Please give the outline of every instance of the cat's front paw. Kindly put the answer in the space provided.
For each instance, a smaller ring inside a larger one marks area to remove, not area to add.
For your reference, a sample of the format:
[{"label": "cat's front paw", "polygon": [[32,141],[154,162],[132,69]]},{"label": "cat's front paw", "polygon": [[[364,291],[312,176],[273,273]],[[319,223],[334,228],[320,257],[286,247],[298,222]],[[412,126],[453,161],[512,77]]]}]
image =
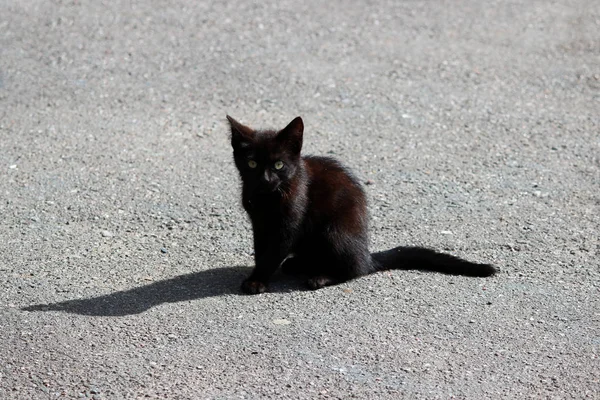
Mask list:
[{"label": "cat's front paw", "polygon": [[335,284],[335,280],[332,278],[327,276],[321,275],[320,276],[316,276],[311,278],[307,281],[307,284],[310,289],[315,290],[334,284]]},{"label": "cat's front paw", "polygon": [[249,279],[246,279],[242,284],[241,288],[244,293],[249,294],[258,294],[262,293],[266,291],[266,284],[262,282]]}]

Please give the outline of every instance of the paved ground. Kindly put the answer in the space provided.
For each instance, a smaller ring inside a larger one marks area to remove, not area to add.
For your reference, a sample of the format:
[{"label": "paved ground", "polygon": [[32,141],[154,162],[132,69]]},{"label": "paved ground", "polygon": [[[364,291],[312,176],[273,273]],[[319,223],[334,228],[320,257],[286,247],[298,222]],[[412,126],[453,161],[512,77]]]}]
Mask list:
[{"label": "paved ground", "polygon": [[[247,2],[1,1],[0,25],[0,399],[123,398],[228,399],[402,398],[447,399],[600,398],[600,2],[592,0],[522,1],[280,1],[272,4]],[[298,114],[304,116],[306,152],[338,156],[365,182],[370,202],[373,251],[404,244],[425,245],[500,266],[501,274],[489,280],[402,271],[383,273],[315,292],[302,291],[302,284],[279,276],[268,295],[241,297],[237,287],[252,265],[250,232],[238,198],[239,185],[226,134],[225,113],[254,126],[282,127]]]}]

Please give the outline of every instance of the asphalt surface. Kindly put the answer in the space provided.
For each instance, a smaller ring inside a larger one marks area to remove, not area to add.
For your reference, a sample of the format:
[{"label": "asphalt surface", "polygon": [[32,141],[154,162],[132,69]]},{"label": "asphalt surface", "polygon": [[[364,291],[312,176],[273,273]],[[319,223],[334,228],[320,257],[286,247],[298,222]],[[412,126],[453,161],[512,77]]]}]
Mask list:
[{"label": "asphalt surface", "polygon": [[[275,3],[159,1],[1,1],[0,12],[0,399],[98,398],[245,399],[382,398],[463,399],[600,398],[600,2],[593,0],[524,1],[279,1]],[[314,292],[303,290],[303,283],[278,274],[269,293],[252,297],[239,295],[238,286],[252,266],[251,232],[239,200],[239,183],[227,137],[226,113],[253,127],[282,127],[299,114],[305,119],[304,152],[338,157],[362,179],[369,196],[373,251],[404,245],[425,245],[476,261],[495,263],[502,272],[488,280],[410,271],[385,272]]]}]

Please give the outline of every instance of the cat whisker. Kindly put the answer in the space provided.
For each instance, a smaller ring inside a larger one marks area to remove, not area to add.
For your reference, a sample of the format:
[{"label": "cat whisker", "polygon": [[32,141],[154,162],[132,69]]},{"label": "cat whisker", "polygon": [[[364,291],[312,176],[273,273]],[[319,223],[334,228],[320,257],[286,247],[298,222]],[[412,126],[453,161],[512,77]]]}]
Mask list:
[{"label": "cat whisker", "polygon": [[288,196],[287,190],[286,192],[283,187],[280,185],[277,189],[278,193],[281,195],[283,199],[286,199]]}]

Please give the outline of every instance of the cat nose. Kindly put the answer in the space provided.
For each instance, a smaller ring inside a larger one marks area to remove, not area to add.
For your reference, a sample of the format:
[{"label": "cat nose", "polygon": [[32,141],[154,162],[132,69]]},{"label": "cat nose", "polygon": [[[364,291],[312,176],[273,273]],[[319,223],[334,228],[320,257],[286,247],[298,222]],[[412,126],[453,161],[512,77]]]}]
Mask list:
[{"label": "cat nose", "polygon": [[263,189],[270,191],[273,191],[277,188],[278,184],[273,173],[267,170],[262,174],[261,179]]},{"label": "cat nose", "polygon": [[270,183],[272,178],[271,175],[271,174],[268,169],[266,170],[265,170],[263,174],[262,179],[265,183]]}]

